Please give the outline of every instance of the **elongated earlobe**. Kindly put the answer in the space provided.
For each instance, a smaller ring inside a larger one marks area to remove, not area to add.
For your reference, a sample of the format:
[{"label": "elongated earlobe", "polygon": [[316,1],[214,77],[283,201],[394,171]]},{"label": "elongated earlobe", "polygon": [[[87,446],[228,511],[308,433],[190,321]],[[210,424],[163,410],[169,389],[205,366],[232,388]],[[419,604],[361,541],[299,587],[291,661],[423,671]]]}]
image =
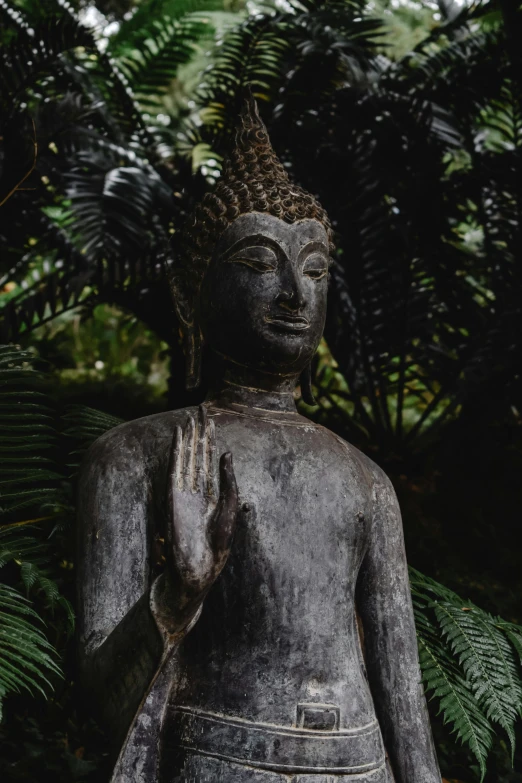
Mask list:
[{"label": "elongated earlobe", "polygon": [[194,296],[191,296],[181,275],[176,274],[169,245],[164,250],[163,264],[179,323],[185,359],[185,384],[187,390],[194,390],[200,385],[201,379],[202,351],[202,340],[201,331],[195,317],[195,309]]},{"label": "elongated earlobe", "polygon": [[314,406],[317,404],[312,391],[312,372],[311,363],[309,363],[302,372],[300,378],[301,398],[307,405]]},{"label": "elongated earlobe", "polygon": [[186,390],[193,390],[199,387],[201,380],[202,350],[202,344],[201,333],[196,323],[189,326],[183,326],[183,337],[185,360],[186,386]]}]

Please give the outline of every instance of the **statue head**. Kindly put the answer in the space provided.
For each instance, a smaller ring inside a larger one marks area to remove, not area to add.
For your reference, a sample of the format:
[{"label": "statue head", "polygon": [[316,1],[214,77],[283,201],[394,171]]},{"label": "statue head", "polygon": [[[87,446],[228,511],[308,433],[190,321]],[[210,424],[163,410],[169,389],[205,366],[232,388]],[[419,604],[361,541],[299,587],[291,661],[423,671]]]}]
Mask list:
[{"label": "statue head", "polygon": [[249,93],[245,100],[233,148],[224,162],[223,173],[214,191],[205,195],[184,228],[179,258],[170,271],[170,280],[183,335],[187,366],[187,388],[194,388],[199,384],[202,340],[206,342],[212,350],[237,364],[267,373],[286,376],[306,374],[321,338],[325,322],[329,259],[332,248],[332,232],[326,213],[313,196],[291,183],[287,173],[272,149],[266,129],[259,116],[254,99]]}]

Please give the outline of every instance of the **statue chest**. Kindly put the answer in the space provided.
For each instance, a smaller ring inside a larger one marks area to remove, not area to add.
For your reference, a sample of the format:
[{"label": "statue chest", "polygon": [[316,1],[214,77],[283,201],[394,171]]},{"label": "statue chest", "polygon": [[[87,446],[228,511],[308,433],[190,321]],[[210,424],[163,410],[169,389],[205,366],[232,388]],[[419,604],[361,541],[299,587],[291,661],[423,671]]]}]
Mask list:
[{"label": "statue chest", "polygon": [[217,444],[219,453],[230,451],[233,456],[241,503],[241,517],[238,528],[238,539],[241,540],[241,531],[250,533],[264,547],[275,545],[291,552],[294,560],[303,552],[322,544],[328,556],[345,548],[353,554],[365,536],[370,520],[370,489],[357,459],[348,446],[330,432],[298,418],[298,424],[283,424],[227,416],[224,422],[216,417]]},{"label": "statue chest", "polygon": [[[298,702],[338,704],[345,719],[350,715],[357,721],[371,719],[371,705],[360,669],[358,640],[355,628],[354,595],[358,572],[365,551],[371,519],[370,490],[362,465],[350,448],[326,430],[312,426],[279,425],[226,416],[216,418],[216,435],[219,452],[232,451],[240,498],[240,514],[228,562],[206,598],[200,620],[185,640],[180,653],[181,684],[174,697],[179,704],[194,704],[211,711],[268,719],[285,724],[294,720]],[[193,682],[204,679],[207,687],[194,687]]]},{"label": "statue chest", "polygon": [[[270,613],[273,622],[289,625],[307,623],[301,613],[312,619],[318,629],[318,613],[333,617],[339,604],[346,612],[346,602],[352,600],[358,571],[365,549],[371,518],[370,491],[357,459],[339,439],[323,428],[305,424],[285,425],[252,419],[227,416],[225,421],[215,418],[219,452],[232,451],[240,496],[240,513],[231,554],[217,590],[225,603],[246,621],[249,614],[256,623]],[[238,605],[237,596],[243,597]]]}]

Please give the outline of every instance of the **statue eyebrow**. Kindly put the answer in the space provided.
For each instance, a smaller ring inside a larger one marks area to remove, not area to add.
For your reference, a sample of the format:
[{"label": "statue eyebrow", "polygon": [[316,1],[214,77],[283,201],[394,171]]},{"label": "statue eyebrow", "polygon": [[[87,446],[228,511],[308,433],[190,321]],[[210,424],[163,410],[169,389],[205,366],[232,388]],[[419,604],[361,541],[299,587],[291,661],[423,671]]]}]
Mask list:
[{"label": "statue eyebrow", "polygon": [[286,257],[286,253],[276,240],[263,234],[253,234],[242,238],[237,241],[230,247],[226,250],[222,257],[223,260],[226,260],[241,250],[244,249],[256,246],[263,246],[274,250],[278,257],[282,256]]},{"label": "statue eyebrow", "polygon": [[303,246],[299,252],[298,259],[300,262],[305,255],[313,251],[318,251],[322,252],[325,256],[328,263],[330,266],[331,261],[329,253],[329,248],[320,240],[310,240],[307,244]]}]

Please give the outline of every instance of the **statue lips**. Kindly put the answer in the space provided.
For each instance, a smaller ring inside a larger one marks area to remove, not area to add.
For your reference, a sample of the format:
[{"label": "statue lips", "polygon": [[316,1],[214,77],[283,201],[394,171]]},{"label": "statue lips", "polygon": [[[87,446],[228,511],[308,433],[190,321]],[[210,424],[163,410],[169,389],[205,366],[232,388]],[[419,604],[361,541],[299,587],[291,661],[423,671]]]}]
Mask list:
[{"label": "statue lips", "polygon": [[265,316],[265,321],[277,328],[285,331],[294,332],[301,332],[310,328],[310,322],[305,318],[301,316],[293,315],[286,313],[278,313],[271,316]]}]

